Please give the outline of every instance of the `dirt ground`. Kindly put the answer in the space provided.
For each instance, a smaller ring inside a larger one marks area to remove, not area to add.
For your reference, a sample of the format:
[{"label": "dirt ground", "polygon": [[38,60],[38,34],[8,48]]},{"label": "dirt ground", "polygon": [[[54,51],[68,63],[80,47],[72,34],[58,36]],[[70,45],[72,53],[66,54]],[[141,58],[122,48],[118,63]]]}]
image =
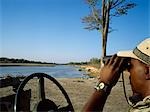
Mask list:
[{"label": "dirt ground", "polygon": [[[74,107],[75,111],[81,111],[85,103],[86,103],[93,92],[93,88],[96,82],[96,79],[72,79],[67,82],[64,80],[60,80],[60,81],[66,90],[69,95]],[[111,94],[109,96],[104,108],[103,112],[127,112],[129,108],[129,107],[124,96],[124,94],[121,79],[120,80],[117,84],[112,90]],[[131,91],[128,81],[126,85],[128,97],[131,93]],[[64,84],[68,84],[68,86],[64,86]]]},{"label": "dirt ground", "polygon": [[[85,79],[81,78],[59,78],[57,79],[64,88],[68,94],[70,98],[74,108],[76,112],[80,112],[82,109],[84,105],[88,100],[94,89],[93,88],[96,82],[96,79],[94,78]],[[115,87],[114,86],[111,93],[109,96],[104,108],[104,112],[127,112],[129,108],[129,107],[125,99],[122,84],[122,80],[121,78]],[[58,105],[63,106],[67,105],[67,104],[62,94],[56,86],[51,81],[47,80],[46,79],[45,88],[46,98],[48,98],[55,102]],[[38,100],[38,86],[37,79],[34,79],[30,81],[29,82],[25,87],[25,89],[33,88],[32,89],[31,106],[31,110],[33,110],[34,106]],[[6,96],[15,93],[12,91],[12,87],[9,87],[5,88],[1,88],[0,91],[0,97]],[[131,92],[130,86],[128,81],[126,81],[126,89],[128,96],[132,93]],[[126,77],[125,79],[127,80],[128,78]]]}]

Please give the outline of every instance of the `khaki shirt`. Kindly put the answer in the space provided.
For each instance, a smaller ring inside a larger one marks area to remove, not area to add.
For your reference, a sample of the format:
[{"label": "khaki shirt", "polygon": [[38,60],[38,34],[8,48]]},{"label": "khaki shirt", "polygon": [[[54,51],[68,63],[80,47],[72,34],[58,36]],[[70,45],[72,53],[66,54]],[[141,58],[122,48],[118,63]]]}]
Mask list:
[{"label": "khaki shirt", "polygon": [[139,102],[130,109],[129,112],[150,112],[150,95],[146,97],[143,99],[144,100]]}]

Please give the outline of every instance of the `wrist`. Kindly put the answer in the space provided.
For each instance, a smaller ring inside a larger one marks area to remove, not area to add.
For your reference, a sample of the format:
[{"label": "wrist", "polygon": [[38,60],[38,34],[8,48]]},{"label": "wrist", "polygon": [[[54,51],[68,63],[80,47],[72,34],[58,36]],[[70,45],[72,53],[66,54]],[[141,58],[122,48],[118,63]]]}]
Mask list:
[{"label": "wrist", "polygon": [[98,81],[94,87],[96,91],[100,91],[104,92],[104,93],[109,95],[111,91],[112,88],[113,87],[108,84],[102,81]]}]

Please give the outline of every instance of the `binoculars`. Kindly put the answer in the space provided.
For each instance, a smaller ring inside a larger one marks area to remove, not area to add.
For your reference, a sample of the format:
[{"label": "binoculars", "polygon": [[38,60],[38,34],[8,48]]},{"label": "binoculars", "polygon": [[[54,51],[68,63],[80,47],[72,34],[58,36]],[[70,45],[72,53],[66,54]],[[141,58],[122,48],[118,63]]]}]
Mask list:
[{"label": "binoculars", "polygon": [[[123,69],[126,70],[130,67],[129,61],[130,59],[129,58],[125,58],[123,62]],[[107,56],[106,55],[103,59],[104,64],[109,60],[111,60],[109,59],[113,56],[111,55]]]}]

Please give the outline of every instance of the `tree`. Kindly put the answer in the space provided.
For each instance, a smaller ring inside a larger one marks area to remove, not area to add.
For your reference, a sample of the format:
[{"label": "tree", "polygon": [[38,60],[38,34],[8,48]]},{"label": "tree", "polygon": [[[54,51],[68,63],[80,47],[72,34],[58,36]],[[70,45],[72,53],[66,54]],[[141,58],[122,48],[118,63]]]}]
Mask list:
[{"label": "tree", "polygon": [[86,25],[85,29],[92,30],[97,30],[101,33],[102,41],[102,48],[101,65],[102,63],[103,57],[107,56],[106,55],[106,49],[107,43],[108,33],[112,32],[114,30],[110,27],[110,23],[113,17],[119,17],[123,15],[127,15],[129,9],[131,9],[135,7],[137,5],[134,3],[130,2],[126,0],[86,0],[86,2],[91,10],[90,14],[89,15],[84,17],[82,20]]},{"label": "tree", "polygon": [[97,58],[94,58],[90,59],[90,64],[97,64],[101,61]]}]

